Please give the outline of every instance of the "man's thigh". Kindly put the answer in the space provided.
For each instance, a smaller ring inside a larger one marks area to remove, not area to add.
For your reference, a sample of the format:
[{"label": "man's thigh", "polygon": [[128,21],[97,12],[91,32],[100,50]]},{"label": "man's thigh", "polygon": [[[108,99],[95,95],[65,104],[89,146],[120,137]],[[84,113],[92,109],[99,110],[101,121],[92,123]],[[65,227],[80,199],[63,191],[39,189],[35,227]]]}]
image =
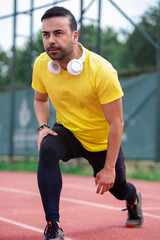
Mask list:
[{"label": "man's thigh", "polygon": [[[91,152],[85,151],[84,157],[88,160],[92,167],[94,172],[93,176],[96,177],[96,174],[103,169],[103,168],[105,164],[107,151],[95,152]],[[120,149],[116,163],[115,169],[116,173],[116,177],[115,182],[116,183],[124,182],[126,180],[125,169],[124,158],[123,153],[121,147]]]},{"label": "man's thigh", "polygon": [[62,125],[60,124],[55,123],[52,129],[54,131],[59,135],[55,136],[55,139],[57,148],[61,147],[60,148],[60,159],[63,161],[67,161],[72,158],[74,158],[81,157],[83,154],[83,148],[81,144],[75,136],[67,129]]}]

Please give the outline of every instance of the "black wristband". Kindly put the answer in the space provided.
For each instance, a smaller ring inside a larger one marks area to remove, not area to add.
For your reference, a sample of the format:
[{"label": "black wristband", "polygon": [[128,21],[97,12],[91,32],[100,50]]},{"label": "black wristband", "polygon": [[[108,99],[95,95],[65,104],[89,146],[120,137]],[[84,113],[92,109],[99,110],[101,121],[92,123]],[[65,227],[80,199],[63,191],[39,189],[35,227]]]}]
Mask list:
[{"label": "black wristband", "polygon": [[43,129],[47,127],[47,128],[51,128],[47,125],[49,124],[44,124],[40,126],[37,131],[38,133]]}]

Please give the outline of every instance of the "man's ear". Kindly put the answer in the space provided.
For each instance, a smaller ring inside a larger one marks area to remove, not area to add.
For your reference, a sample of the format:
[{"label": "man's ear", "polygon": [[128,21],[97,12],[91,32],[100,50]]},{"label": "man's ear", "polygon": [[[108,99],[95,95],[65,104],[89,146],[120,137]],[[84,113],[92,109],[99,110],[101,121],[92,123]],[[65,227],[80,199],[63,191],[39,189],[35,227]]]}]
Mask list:
[{"label": "man's ear", "polygon": [[76,43],[78,42],[78,38],[79,36],[78,31],[74,31],[73,34],[73,42]]}]

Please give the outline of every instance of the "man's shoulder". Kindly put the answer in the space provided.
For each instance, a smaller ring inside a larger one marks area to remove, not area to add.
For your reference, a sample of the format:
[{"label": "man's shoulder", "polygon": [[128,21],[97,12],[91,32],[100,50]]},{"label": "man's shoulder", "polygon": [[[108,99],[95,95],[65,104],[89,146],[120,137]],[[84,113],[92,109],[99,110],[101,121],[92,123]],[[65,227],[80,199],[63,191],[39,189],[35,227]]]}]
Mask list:
[{"label": "man's shoulder", "polygon": [[44,52],[40,54],[36,59],[36,61],[50,61],[51,60],[49,56],[48,56],[46,52]]},{"label": "man's shoulder", "polygon": [[88,54],[88,62],[91,66],[92,68],[96,68],[97,70],[102,69],[102,68],[107,70],[108,69],[109,71],[116,72],[116,70],[115,70],[110,62],[98,54],[91,51],[87,50]]},{"label": "man's shoulder", "polygon": [[87,49],[86,50],[89,58],[94,60],[95,61],[99,61],[97,62],[101,61],[99,62],[103,61],[106,61],[103,57],[94,52]]}]

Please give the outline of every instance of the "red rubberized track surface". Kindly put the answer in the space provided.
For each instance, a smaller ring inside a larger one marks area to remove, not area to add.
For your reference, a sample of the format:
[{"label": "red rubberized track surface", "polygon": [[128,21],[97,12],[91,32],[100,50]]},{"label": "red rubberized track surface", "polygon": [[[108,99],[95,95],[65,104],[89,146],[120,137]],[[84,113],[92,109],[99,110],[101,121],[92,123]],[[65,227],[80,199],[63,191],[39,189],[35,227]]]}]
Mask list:
[{"label": "red rubberized track surface", "polygon": [[[142,194],[143,200],[144,224],[142,228],[125,228],[124,226],[127,216],[127,211],[122,213],[121,209],[125,208],[125,202],[116,200],[110,193],[107,193],[102,196],[95,193],[96,189],[94,182],[94,178],[90,177],[84,177],[67,175],[63,175],[63,189],[61,197],[60,211],[61,219],[61,226],[65,233],[65,239],[68,240],[147,240],[156,240],[160,239],[160,182],[138,181],[136,180],[132,181]],[[36,174],[34,173],[0,172],[0,240],[43,240],[43,231],[46,224],[42,207],[40,196],[38,191]]]}]

